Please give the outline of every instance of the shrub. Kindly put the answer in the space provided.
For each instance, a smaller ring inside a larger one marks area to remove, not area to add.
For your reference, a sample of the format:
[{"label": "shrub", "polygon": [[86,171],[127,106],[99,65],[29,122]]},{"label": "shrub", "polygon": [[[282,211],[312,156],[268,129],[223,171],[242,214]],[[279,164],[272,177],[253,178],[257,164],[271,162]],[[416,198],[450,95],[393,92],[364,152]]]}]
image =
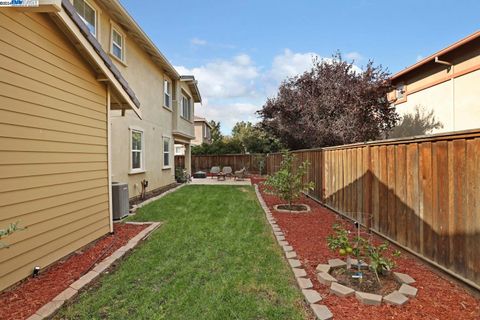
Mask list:
[{"label": "shrub", "polygon": [[296,157],[291,153],[287,151],[283,151],[283,159],[281,163],[279,171],[272,175],[265,181],[265,185],[267,188],[267,192],[272,193],[288,203],[289,208],[291,208],[293,202],[299,199],[302,193],[314,189],[314,182],[303,182],[303,179],[307,172],[309,165],[310,164],[306,161],[296,168],[294,168],[294,164]]}]

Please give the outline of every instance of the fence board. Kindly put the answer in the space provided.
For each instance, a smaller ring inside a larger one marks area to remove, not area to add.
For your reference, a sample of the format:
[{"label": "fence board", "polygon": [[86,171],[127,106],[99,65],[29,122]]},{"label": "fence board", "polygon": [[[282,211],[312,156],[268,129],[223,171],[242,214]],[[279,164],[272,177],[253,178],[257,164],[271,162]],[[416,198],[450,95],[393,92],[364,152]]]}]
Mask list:
[{"label": "fence board", "polygon": [[[233,155],[192,155],[192,172],[201,171],[209,172],[213,166],[221,166],[219,167],[230,166],[235,171],[240,170],[245,167],[249,173],[260,173],[260,160],[262,159],[267,162],[266,156],[258,154],[235,154]],[[184,156],[175,156],[175,166],[185,166]],[[268,161],[263,169],[263,174],[268,170],[276,170],[274,162]],[[271,169],[266,168],[270,165]]]},{"label": "fence board", "polygon": [[[480,286],[480,251],[477,246],[480,241],[480,143],[480,130],[468,132],[440,135],[415,139],[405,139],[311,150],[296,151],[298,158],[296,164],[307,159],[311,164],[305,181],[315,181],[316,188],[310,195],[352,218],[366,223],[366,215],[372,215],[372,228],[384,235],[413,250],[425,258],[446,268],[459,276]],[[268,173],[272,175],[278,168],[282,157],[279,153],[267,156]]]}]

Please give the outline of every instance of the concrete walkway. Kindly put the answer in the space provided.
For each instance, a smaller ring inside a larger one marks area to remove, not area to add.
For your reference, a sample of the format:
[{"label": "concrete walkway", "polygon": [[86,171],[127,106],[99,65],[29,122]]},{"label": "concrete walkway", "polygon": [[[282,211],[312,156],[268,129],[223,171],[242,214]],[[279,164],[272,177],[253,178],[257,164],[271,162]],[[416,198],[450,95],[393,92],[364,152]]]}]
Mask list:
[{"label": "concrete walkway", "polygon": [[189,184],[196,185],[251,185],[251,181],[249,178],[242,180],[238,180],[236,181],[232,178],[228,178],[225,180],[218,181],[216,177],[214,178],[209,177],[207,178],[202,178],[204,179],[196,178],[192,178],[192,182]]}]

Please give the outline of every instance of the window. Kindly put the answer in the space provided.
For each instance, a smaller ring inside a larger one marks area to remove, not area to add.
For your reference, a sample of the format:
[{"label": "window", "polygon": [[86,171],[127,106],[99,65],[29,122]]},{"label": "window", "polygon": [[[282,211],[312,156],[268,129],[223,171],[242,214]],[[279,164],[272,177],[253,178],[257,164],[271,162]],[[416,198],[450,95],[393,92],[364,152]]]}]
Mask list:
[{"label": "window", "polygon": [[143,170],[143,132],[138,130],[133,130],[132,128],[131,133],[131,170],[134,171],[139,171]]},{"label": "window", "polygon": [[175,155],[184,155],[185,151],[184,153],[184,146],[182,145],[175,145]]},{"label": "window", "polygon": [[205,138],[209,139],[210,137],[210,127],[206,124],[204,124],[204,138]]},{"label": "window", "polygon": [[112,40],[111,47],[111,53],[116,57],[122,61],[125,61],[124,57],[124,39],[123,35],[119,32],[113,27],[112,26],[112,30],[111,39]]},{"label": "window", "polygon": [[95,9],[89,4],[84,0],[73,0],[73,3],[76,10],[78,14],[82,19],[86,25],[92,35],[96,37],[97,35],[97,14]]},{"label": "window", "polygon": [[166,137],[164,137],[163,140],[163,167],[166,168],[170,166],[170,138]]},{"label": "window", "polygon": [[184,95],[182,95],[181,106],[181,116],[186,119],[189,120],[191,119],[191,99],[188,97]]},{"label": "window", "polygon": [[171,82],[167,80],[164,80],[164,103],[165,107],[170,108],[171,108],[171,93],[172,89],[171,86]]},{"label": "window", "polygon": [[405,98],[405,85],[401,84],[402,85],[398,85],[396,89],[396,96],[397,100],[399,100]]}]

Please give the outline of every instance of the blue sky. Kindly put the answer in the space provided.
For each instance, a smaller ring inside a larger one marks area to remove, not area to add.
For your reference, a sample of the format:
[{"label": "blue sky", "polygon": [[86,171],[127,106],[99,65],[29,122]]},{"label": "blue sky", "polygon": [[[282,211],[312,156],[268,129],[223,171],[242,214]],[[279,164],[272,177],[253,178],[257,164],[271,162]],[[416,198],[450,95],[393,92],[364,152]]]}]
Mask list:
[{"label": "blue sky", "polygon": [[194,74],[198,80],[204,101],[203,105],[196,110],[196,114],[221,122],[224,133],[229,133],[233,124],[241,120],[256,121],[255,110],[260,109],[267,97],[272,96],[282,79],[302,72],[310,66],[312,56],[329,57],[339,49],[347,59],[354,59],[357,66],[362,67],[370,59],[386,67],[394,73],[470,34],[479,29],[480,1],[469,0],[457,1],[430,1],[342,0],[332,1],[296,0],[292,1],[250,0],[206,0],[158,1],[120,0],[123,4],[158,47],[181,73]]}]

